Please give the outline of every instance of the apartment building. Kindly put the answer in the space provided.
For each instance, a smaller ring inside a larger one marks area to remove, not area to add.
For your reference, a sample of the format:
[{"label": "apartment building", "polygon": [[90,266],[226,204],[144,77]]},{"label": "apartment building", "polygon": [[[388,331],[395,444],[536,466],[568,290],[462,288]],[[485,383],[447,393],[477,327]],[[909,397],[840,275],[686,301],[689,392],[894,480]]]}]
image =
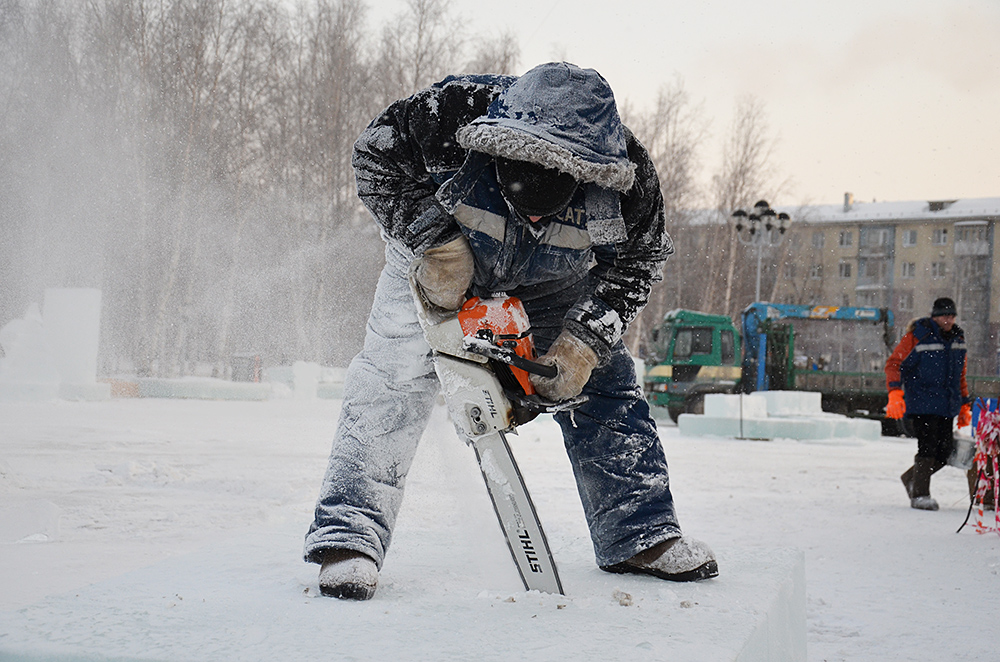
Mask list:
[{"label": "apartment building", "polygon": [[970,348],[970,373],[984,375],[1000,374],[1000,268],[994,267],[996,225],[1000,219],[1000,197],[951,200],[900,202],[859,202],[847,193],[842,205],[822,205],[780,209],[793,217],[782,252],[785,261],[776,272],[775,298],[777,302],[823,305],[890,307],[896,317],[898,337],[910,319],[927,315],[935,298],[947,295],[956,301],[960,325],[965,329]]}]

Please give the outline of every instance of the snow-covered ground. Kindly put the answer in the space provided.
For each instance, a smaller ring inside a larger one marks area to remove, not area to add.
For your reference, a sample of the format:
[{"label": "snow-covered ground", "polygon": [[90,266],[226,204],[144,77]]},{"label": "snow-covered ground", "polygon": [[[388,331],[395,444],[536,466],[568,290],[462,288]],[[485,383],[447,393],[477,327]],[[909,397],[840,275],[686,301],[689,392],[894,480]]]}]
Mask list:
[{"label": "snow-covered ground", "polygon": [[[416,457],[397,533],[374,601],[348,604],[316,596],[315,568],[297,560],[339,411],[338,400],[229,402],[138,399],[91,403],[0,404],[0,659],[13,650],[41,659],[55,653],[93,660],[109,653],[157,660],[155,635],[129,642],[115,640],[115,595],[149,602],[139,613],[175,646],[188,644],[191,659],[299,659],[299,655],[329,659],[366,659],[377,650],[401,659],[505,659],[504,650],[540,660],[560,657],[545,633],[594,642],[595,660],[618,648],[622,659],[658,659],[657,630],[686,634],[688,659],[717,659],[706,615],[728,612],[705,586],[674,584],[597,572],[556,425],[546,418],[533,422],[511,441],[554,550],[568,595],[563,597],[524,593],[500,536],[471,451],[460,443],[440,406]],[[720,582],[735,579],[770,549],[798,548],[806,555],[809,660],[994,660],[1000,657],[990,633],[1000,581],[1000,536],[956,530],[966,515],[965,476],[948,467],[933,478],[932,491],[943,507],[935,513],[910,510],[898,478],[915,451],[913,440],[886,438],[871,442],[761,442],[682,436],[670,422],[660,422],[679,514],[687,532],[712,544],[720,560]],[[169,614],[195,610],[200,582],[227,582],[235,609],[256,621],[239,650],[215,650],[212,634],[225,620],[173,631]],[[329,618],[330,632],[315,631],[314,621],[295,617],[307,608]],[[186,578],[184,592],[156,578],[159,567]],[[249,551],[277,561],[244,570]],[[384,632],[384,639],[358,642],[349,632]],[[448,552],[447,567],[434,560]]]}]

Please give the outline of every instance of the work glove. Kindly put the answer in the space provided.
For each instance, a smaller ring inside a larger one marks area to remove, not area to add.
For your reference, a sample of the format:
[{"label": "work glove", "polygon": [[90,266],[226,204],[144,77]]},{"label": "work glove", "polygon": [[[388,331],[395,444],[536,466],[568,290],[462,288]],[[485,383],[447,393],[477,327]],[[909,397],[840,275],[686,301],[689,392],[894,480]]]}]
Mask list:
[{"label": "work glove", "polygon": [[889,397],[886,409],[886,417],[892,419],[901,419],[905,415],[906,407],[902,389],[894,389],[889,391]]},{"label": "work glove", "polygon": [[551,346],[546,354],[539,358],[537,362],[557,367],[557,375],[551,378],[530,374],[530,381],[539,395],[554,402],[564,401],[579,395],[587,382],[598,362],[598,356],[590,346],[567,330],[563,330]]},{"label": "work glove", "polygon": [[971,405],[967,403],[961,406],[957,421],[957,427],[962,428],[971,425],[972,420]]},{"label": "work glove", "polygon": [[463,235],[443,245],[426,250],[418,263],[414,276],[424,295],[428,301],[446,310],[457,310],[463,305],[474,274],[474,258],[468,239]]}]

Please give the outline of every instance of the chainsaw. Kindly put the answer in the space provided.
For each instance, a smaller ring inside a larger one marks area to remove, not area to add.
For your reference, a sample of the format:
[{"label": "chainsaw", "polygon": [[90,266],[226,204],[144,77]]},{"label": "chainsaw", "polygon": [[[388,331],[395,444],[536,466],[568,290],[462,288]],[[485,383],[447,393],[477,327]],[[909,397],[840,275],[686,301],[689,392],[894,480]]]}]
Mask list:
[{"label": "chainsaw", "polygon": [[561,402],[548,401],[537,394],[529,378],[529,373],[553,378],[558,373],[555,367],[537,362],[528,317],[519,299],[501,294],[488,298],[472,297],[457,311],[445,311],[426,300],[411,271],[410,281],[421,327],[431,348],[435,368],[450,415],[457,431],[473,448],[497,517],[525,589],[557,594],[564,594],[552,554],[534,506],[505,435],[540,414],[571,410],[586,401],[586,395]]}]

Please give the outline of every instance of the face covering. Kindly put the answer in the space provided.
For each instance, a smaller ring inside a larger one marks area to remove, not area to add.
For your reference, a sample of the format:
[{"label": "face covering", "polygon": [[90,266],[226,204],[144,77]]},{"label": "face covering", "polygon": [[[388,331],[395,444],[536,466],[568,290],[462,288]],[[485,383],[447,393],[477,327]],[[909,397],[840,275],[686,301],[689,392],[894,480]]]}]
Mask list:
[{"label": "face covering", "polygon": [[497,177],[502,194],[509,204],[519,213],[525,216],[549,216],[564,210],[569,204],[578,187],[578,181],[568,174],[532,163],[501,158],[496,158]]}]

